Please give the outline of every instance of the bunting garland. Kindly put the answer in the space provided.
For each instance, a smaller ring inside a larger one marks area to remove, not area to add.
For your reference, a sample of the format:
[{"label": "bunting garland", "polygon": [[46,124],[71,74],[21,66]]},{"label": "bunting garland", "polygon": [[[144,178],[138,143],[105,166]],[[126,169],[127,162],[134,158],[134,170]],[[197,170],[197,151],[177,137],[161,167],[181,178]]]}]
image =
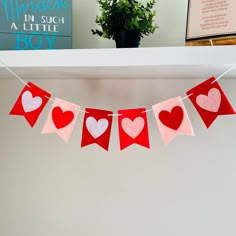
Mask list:
[{"label": "bunting garland", "polygon": [[108,151],[111,133],[112,124],[113,120],[113,116],[118,116],[118,126],[120,146],[120,151],[132,145],[136,144],[150,149],[148,127],[147,112],[152,111],[156,120],[158,127],[164,143],[167,144],[177,135],[183,135],[194,136],[194,131],[185,107],[183,101],[186,98],[188,97],[199,114],[208,129],[219,115],[234,115],[235,111],[226,96],[222,89],[217,81],[224,75],[236,67],[236,65],[232,67],[217,78],[212,77],[203,82],[186,92],[187,97],[183,98],[177,97],[153,105],[151,110],[146,110],[146,108],[140,108],[120,110],[115,114],[111,111],[90,108],[86,108],[85,111],[80,110],[80,106],[65,101],[58,98],[51,99],[51,94],[47,92],[30,82],[26,83],[3,63],[2,63],[9,71],[25,84],[25,85],[16,102],[9,114],[24,116],[31,127],[34,127],[39,117],[49,100],[53,100],[53,103],[44,126],[42,130],[42,134],[56,133],[60,137],[67,143],[74,128],[75,123],[78,117],[79,111],[84,112],[84,118],[82,131],[81,148],[92,144],[96,144]]}]

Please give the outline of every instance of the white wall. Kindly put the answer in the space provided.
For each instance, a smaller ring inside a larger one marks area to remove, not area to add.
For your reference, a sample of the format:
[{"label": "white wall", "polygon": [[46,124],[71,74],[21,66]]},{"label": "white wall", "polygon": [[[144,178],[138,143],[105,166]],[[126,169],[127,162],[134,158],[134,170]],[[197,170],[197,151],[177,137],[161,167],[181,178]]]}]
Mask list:
[{"label": "white wall", "polygon": [[[83,114],[80,114],[68,145],[55,135],[40,135],[50,107],[50,103],[43,112],[35,128],[31,129],[22,117],[14,117],[8,115],[23,86],[18,80],[1,81],[0,92],[1,96],[0,133],[1,146],[0,155],[0,235],[9,236],[49,236],[53,235],[62,236],[68,235],[73,236],[81,235],[94,236],[128,236],[132,235],[141,236],[145,235],[154,236],[158,235],[167,236],[179,235],[184,236],[220,236],[225,235],[232,236],[236,235],[235,216],[236,207],[235,202],[236,193],[235,188],[236,175],[235,142],[236,125],[234,116],[226,116],[218,118],[211,128],[207,130],[189,100],[184,101],[195,131],[196,137],[178,136],[167,146],[163,145],[153,114],[148,112],[149,129],[151,149],[146,149],[135,145],[128,148],[123,151],[119,151],[119,143],[117,130],[117,118],[114,119],[109,153],[94,145],[80,149]],[[180,95],[184,96],[186,90],[200,82],[199,80],[101,80],[97,81],[89,80],[37,80],[33,82],[58,97],[79,104],[82,108],[87,107],[116,110],[122,108],[149,107],[156,103]],[[222,79],[221,84],[231,102],[236,106],[236,97],[233,89],[236,85],[236,80]]]},{"label": "white wall", "polygon": [[[185,44],[185,32],[186,28],[187,8],[187,0],[182,0],[178,1],[174,0],[158,0],[155,6],[155,9],[157,13],[156,22],[159,27],[154,34],[146,37],[142,39],[140,47],[173,46],[181,46]],[[74,0],[73,5],[73,48],[104,48],[115,47],[114,41],[101,38],[97,36],[92,35],[91,29],[99,28],[94,21],[96,17],[99,13],[99,6],[95,0]],[[141,2],[146,2],[145,0]]]},{"label": "white wall", "polygon": [[[114,119],[109,153],[94,145],[80,149],[83,115],[80,114],[68,145],[55,135],[41,135],[41,131],[47,117],[51,104],[47,105],[34,129],[31,129],[22,117],[8,115],[23,87],[17,79],[8,80],[0,79],[0,236],[11,236],[125,236],[174,236],[236,236],[236,207],[235,203],[236,195],[235,187],[236,175],[235,141],[236,125],[234,116],[219,117],[210,129],[206,129],[199,116],[188,99],[184,101],[196,135],[196,137],[178,136],[167,146],[163,145],[153,114],[148,113],[151,150],[135,145],[120,152],[117,128],[117,118]],[[150,109],[153,104],[179,95],[184,96],[186,91],[202,81],[193,79],[145,80],[71,80],[37,80],[31,81],[58,97],[79,104],[82,108],[89,107],[114,110],[125,108],[146,107]],[[185,6],[186,1],[182,1],[181,6],[175,1],[160,0],[160,20],[168,29],[163,34],[161,27],[159,33],[143,42],[144,46],[182,45],[183,41]],[[74,26],[76,37],[74,46],[79,48],[111,46],[90,36],[90,27],[80,23],[78,29]],[[78,18],[87,16],[91,26],[95,7],[87,5],[89,1],[82,0],[75,4],[75,14],[78,10]],[[235,80],[222,79],[220,83],[232,104],[236,107]],[[79,3],[84,9],[79,9]],[[170,13],[166,9],[172,9]]]}]

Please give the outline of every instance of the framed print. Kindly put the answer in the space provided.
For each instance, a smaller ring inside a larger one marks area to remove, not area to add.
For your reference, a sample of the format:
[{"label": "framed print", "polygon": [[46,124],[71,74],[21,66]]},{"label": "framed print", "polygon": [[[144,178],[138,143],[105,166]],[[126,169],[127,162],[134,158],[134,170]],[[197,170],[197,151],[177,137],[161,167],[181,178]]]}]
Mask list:
[{"label": "framed print", "polygon": [[192,40],[196,40],[216,38],[222,37],[235,36],[236,34],[236,0],[188,0],[188,11],[186,33],[186,41]]},{"label": "framed print", "polygon": [[0,50],[28,50],[51,49],[68,49],[72,48],[72,0],[52,0],[48,1],[34,0],[2,0],[0,3]]}]

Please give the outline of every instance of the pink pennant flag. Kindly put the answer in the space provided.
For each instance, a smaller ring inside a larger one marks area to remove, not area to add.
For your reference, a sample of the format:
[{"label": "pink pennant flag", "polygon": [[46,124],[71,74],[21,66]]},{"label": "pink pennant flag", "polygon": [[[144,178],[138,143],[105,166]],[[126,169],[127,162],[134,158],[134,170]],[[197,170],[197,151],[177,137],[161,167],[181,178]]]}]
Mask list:
[{"label": "pink pennant flag", "polygon": [[165,144],[169,143],[177,134],[185,135],[194,136],[194,132],[190,121],[188,115],[181,97],[177,97],[160,103],[153,106],[152,108],[156,119],[162,136],[162,138]]},{"label": "pink pennant flag", "polygon": [[73,130],[75,122],[77,118],[80,108],[80,106],[70,103],[67,102],[58,98],[55,98],[55,100],[52,106],[50,111],[46,122],[44,127],[42,131],[42,134],[55,133],[57,134],[67,143]]}]

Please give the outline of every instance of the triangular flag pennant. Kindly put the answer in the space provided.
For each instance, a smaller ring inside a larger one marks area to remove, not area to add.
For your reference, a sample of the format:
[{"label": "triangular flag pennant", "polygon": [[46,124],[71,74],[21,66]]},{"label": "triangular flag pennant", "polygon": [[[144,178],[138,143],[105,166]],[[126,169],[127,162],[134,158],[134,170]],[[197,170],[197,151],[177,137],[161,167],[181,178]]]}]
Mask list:
[{"label": "triangular flag pennant", "polygon": [[102,110],[89,108],[86,108],[86,112],[84,117],[83,128],[81,147],[82,147],[95,143],[102,147],[103,148],[108,151],[112,124],[112,116],[113,112],[111,111]]},{"label": "triangular flag pennant", "polygon": [[118,119],[119,134],[120,142],[120,149],[122,150],[131,145],[135,143],[145,147],[150,148],[149,141],[148,127],[147,122],[146,109],[144,108],[137,108],[139,109],[119,110],[118,113],[119,114]]},{"label": "triangular flag pennant", "polygon": [[58,98],[55,98],[55,100],[52,106],[42,132],[42,134],[55,133],[59,136],[66,142],[68,142],[71,134],[73,130],[75,122],[77,118],[79,112],[80,106],[70,103],[67,102]]},{"label": "triangular flag pennant", "polygon": [[218,116],[223,115],[235,114],[235,112],[219,84],[216,82],[214,77],[213,77],[198,85],[187,92],[191,101],[195,107],[201,117],[207,128],[211,127],[210,126]]},{"label": "triangular flag pennant", "polygon": [[190,121],[186,110],[182,100],[181,97],[177,97],[157,104],[152,107],[152,108],[159,127],[162,138],[165,144],[169,143],[177,134],[185,135],[194,136],[194,132]]},{"label": "triangular flag pennant", "polygon": [[39,116],[47,103],[51,95],[47,92],[43,90],[32,83],[30,81],[24,88],[18,98],[14,106],[10,112],[9,114],[12,115],[19,115],[24,116],[26,120],[27,120],[31,127],[33,127],[37,121]]}]

